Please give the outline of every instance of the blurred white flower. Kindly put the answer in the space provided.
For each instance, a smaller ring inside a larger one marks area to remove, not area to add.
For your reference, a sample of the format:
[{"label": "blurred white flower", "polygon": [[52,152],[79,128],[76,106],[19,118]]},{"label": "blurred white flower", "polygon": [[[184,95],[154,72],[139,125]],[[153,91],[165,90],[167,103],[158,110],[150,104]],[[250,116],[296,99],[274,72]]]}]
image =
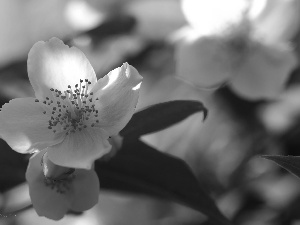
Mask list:
[{"label": "blurred white flower", "polygon": [[140,86],[142,79],[136,69],[126,63],[122,66],[113,70],[107,75],[97,81],[94,70],[83,53],[75,47],[70,48],[57,38],[53,38],[48,42],[39,42],[34,45],[29,53],[28,60],[28,71],[29,79],[34,89],[36,98],[22,98],[14,99],[3,106],[0,115],[0,135],[10,146],[14,150],[21,153],[31,153],[47,149],[49,159],[59,166],[90,169],[94,160],[104,155],[110,151],[111,147],[107,139],[111,136],[117,135],[122,128],[128,123],[134,112],[138,99]]},{"label": "blurred white flower", "polygon": [[[272,23],[273,19],[282,18],[286,27],[289,27],[289,22],[296,24],[293,20],[284,20],[285,15],[282,12],[278,13],[265,11],[279,8],[272,2],[263,1],[259,5],[257,1],[238,1],[233,0],[224,2],[216,0],[212,1],[203,1],[183,0],[183,9],[189,22],[193,28],[182,41],[179,46],[177,52],[177,71],[178,75],[188,80],[201,87],[215,87],[227,83],[238,94],[243,97],[248,99],[275,98],[282,90],[290,72],[297,64],[296,57],[285,36],[279,34],[276,24]],[[295,7],[286,7],[285,13],[291,13],[291,15],[296,15],[293,10],[300,9],[296,7],[295,1],[289,1],[290,5],[294,3]],[[266,34],[269,30],[271,35],[273,30],[277,30],[277,38]],[[265,31],[262,21],[268,21],[268,31]],[[198,15],[194,13],[195,9],[199,9]],[[282,4],[282,1],[277,0],[276,4]],[[294,33],[295,26],[293,26],[293,30],[288,33]],[[287,28],[281,30],[287,33]],[[268,13],[272,18],[268,18]],[[227,7],[231,8],[228,12]],[[268,6],[272,3],[272,7]]]}]

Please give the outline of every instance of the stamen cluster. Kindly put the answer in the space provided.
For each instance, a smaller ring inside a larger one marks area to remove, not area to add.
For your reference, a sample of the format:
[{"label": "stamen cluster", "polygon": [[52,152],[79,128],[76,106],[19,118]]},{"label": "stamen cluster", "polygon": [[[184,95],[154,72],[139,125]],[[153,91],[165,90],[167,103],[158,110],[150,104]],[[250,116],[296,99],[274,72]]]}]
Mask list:
[{"label": "stamen cluster", "polygon": [[44,180],[45,185],[53,190],[55,190],[57,193],[62,194],[66,193],[71,188],[71,184],[75,177],[75,174],[70,174],[69,176],[63,179],[58,180],[46,177],[45,175]]},{"label": "stamen cluster", "polygon": [[[75,84],[74,91],[71,86],[72,85],[68,85],[68,90],[64,91],[64,93],[56,89],[50,88],[52,96],[46,98],[41,102],[45,107],[45,111],[43,111],[44,114],[49,115],[48,128],[54,132],[52,133],[61,132],[66,132],[66,135],[80,131],[88,126],[93,127],[99,123],[98,116],[98,110],[95,109],[95,105],[93,102],[93,92],[88,92],[88,88],[91,83],[88,79],[85,79],[85,85],[82,85],[84,81],[80,80],[79,84]],[[37,98],[35,101],[40,102]]]}]

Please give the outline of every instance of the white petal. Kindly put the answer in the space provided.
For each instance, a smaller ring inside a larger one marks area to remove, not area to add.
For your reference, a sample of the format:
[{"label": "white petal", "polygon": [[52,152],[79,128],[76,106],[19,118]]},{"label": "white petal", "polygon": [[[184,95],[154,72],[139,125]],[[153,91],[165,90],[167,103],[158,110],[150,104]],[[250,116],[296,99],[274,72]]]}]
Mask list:
[{"label": "white petal", "polygon": [[226,31],[230,27],[239,24],[243,20],[245,13],[248,8],[248,0],[231,0],[227,1],[213,0],[182,0],[182,6],[183,12],[187,20],[197,31],[203,35],[209,35]]},{"label": "white petal", "polygon": [[208,88],[216,86],[221,84],[229,79],[232,75],[231,70],[233,57],[236,57],[226,48],[225,39],[218,37],[198,37],[198,38],[187,40],[182,43],[177,52],[177,74],[184,79],[200,87]]},{"label": "white petal", "polygon": [[[139,94],[139,90],[142,79],[137,70],[133,67],[126,63],[120,67],[115,69],[108,74],[103,78],[99,80],[92,90],[94,93],[94,99],[97,111],[99,109],[99,126],[107,132],[110,136],[115,135],[126,125],[131,118],[133,114],[138,101]],[[100,100],[95,100],[98,98]]]},{"label": "white petal", "polygon": [[92,165],[95,160],[109,152],[111,148],[111,146],[108,141],[108,136],[101,128],[92,128],[84,129],[81,131],[77,131],[66,136],[66,137],[62,143],[52,146],[48,148],[48,158],[54,163],[61,166],[74,168],[91,169]]},{"label": "white petal", "polygon": [[282,92],[285,83],[290,73],[295,67],[297,63],[296,58],[293,52],[285,46],[283,46],[278,43],[277,45],[267,45],[259,44],[254,48],[249,51],[249,54],[246,59],[237,72],[236,77],[232,81],[231,86],[234,91],[241,96],[248,99],[261,99],[265,98],[270,99],[275,98]]},{"label": "white petal", "polygon": [[58,135],[54,135],[52,131],[48,129],[48,117],[43,114],[43,109],[39,103],[35,102],[35,99],[31,98],[20,98],[11,100],[11,101],[3,106],[0,113],[0,134],[1,138],[5,140],[10,146],[14,150],[21,153],[30,153],[36,150],[41,150],[47,147],[58,143],[62,141],[63,137]]},{"label": "white petal", "polygon": [[68,89],[68,85],[71,85],[74,89],[74,85],[79,83],[80,79],[84,80],[87,79],[92,83],[92,87],[96,82],[96,75],[89,61],[81,51],[75,47],[70,47],[66,45],[60,40],[56,38],[52,38],[47,42],[37,42],[31,49],[28,56],[28,73],[30,81],[34,89],[37,98],[43,98],[51,96],[50,88],[58,89],[63,92]]},{"label": "white petal", "polygon": [[91,208],[98,203],[98,200],[100,188],[99,179],[95,171],[93,170],[89,170],[77,169],[75,173],[76,173],[76,179],[75,179],[73,184],[74,184],[73,188],[72,193],[74,196],[71,208],[72,210],[80,212],[87,210]]},{"label": "white petal", "polygon": [[[300,13],[299,15],[300,7],[300,0],[270,0],[266,1],[258,0],[252,0],[252,7],[250,13],[251,18],[254,29],[255,35],[263,38],[268,42],[276,43],[281,42],[288,42],[294,38],[297,33],[299,29],[300,21]],[[261,9],[260,12],[255,15],[251,15],[253,9],[257,5],[262,5]],[[263,1],[266,3],[262,6]]]}]

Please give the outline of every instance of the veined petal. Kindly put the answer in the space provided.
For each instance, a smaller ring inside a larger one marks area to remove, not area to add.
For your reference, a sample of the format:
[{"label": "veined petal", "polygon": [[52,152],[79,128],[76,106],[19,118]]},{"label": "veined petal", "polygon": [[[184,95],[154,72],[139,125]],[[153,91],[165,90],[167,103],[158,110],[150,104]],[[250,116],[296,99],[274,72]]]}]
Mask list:
[{"label": "veined petal", "polygon": [[95,107],[99,112],[99,126],[107,132],[110,136],[115,135],[126,125],[131,118],[133,114],[138,101],[140,85],[142,81],[142,78],[139,74],[137,70],[133,67],[125,63],[120,67],[113,70],[108,74],[97,82],[93,89],[94,95]]},{"label": "veined petal", "polygon": [[64,141],[56,145],[49,147],[47,153],[50,160],[54,163],[61,166],[74,168],[91,169],[93,162],[98,158],[104,155],[110,151],[111,147],[108,141],[108,136],[105,131],[97,127],[93,128],[87,128],[80,131],[76,131],[75,133],[71,133],[67,135]]},{"label": "veined petal", "polygon": [[72,194],[74,195],[71,208],[72,210],[80,212],[87,210],[91,208],[98,203],[98,200],[100,188],[99,179],[95,171],[93,170],[89,170],[77,169],[75,173],[76,173],[76,179],[74,179],[73,186]]},{"label": "veined petal", "polygon": [[57,89],[63,92],[68,89],[68,84],[73,88],[75,84],[79,83],[80,79],[84,80],[87,79],[91,82],[91,88],[96,82],[96,75],[91,65],[85,55],[80,50],[75,47],[70,47],[66,45],[60,40],[57,38],[53,38],[46,42],[37,42],[31,49],[28,56],[28,76],[35,92],[37,98],[42,98],[49,97],[52,95],[49,89],[52,88]]},{"label": "veined petal", "polygon": [[29,185],[29,192],[32,203],[35,210],[39,216],[44,216],[51,219],[56,220],[62,219],[69,209],[70,209],[72,200],[72,192],[60,193],[48,186],[46,186],[45,179],[42,168],[41,163],[42,155],[46,152],[44,151],[36,154],[31,157],[29,163],[26,173],[26,179]]},{"label": "veined petal", "polygon": [[284,87],[284,85],[290,73],[295,67],[297,63],[296,57],[292,51],[286,46],[278,44],[274,45],[267,45],[259,43],[255,48],[249,50],[249,54],[245,61],[238,70],[236,77],[232,80],[231,87],[235,92],[243,97],[250,99],[257,99],[266,98],[268,99],[277,97],[280,94]]},{"label": "veined petal", "polygon": [[47,147],[58,143],[62,141],[63,137],[59,135],[54,135],[54,133],[48,129],[48,117],[43,114],[43,109],[40,103],[35,102],[35,98],[19,98],[11,100],[8,104],[3,105],[0,114],[0,137],[5,140],[8,144],[14,150],[21,153],[31,153],[36,150],[41,150]]},{"label": "veined petal", "polygon": [[231,70],[233,58],[234,57],[231,52],[227,50],[226,45],[223,39],[219,37],[200,37],[189,40],[183,41],[179,48],[177,52],[177,74],[184,79],[186,79],[191,82],[198,86],[208,88],[216,86],[221,84],[229,79],[232,75]]}]

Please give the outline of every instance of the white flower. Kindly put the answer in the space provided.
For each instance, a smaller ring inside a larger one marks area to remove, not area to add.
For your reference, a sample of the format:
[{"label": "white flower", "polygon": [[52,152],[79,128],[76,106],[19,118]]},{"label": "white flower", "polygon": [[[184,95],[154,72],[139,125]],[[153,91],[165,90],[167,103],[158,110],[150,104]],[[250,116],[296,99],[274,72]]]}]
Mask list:
[{"label": "white flower", "polygon": [[82,212],[91,208],[98,202],[99,192],[99,180],[94,170],[72,169],[55,165],[47,157],[47,153],[45,150],[33,155],[30,159],[26,174],[26,178],[29,186],[29,192],[33,206],[39,216],[44,216],[50,219],[57,220],[63,218],[66,213],[71,210],[78,212]]},{"label": "white flower", "polygon": [[53,38],[48,42],[38,42],[31,49],[28,56],[28,73],[31,84],[35,92],[36,98],[22,98],[14,99],[3,106],[0,115],[0,135],[10,146],[14,150],[21,153],[30,153],[47,149],[49,159],[59,166],[90,169],[94,160],[109,152],[111,147],[107,139],[111,136],[115,135],[128,123],[134,112],[138,99],[140,86],[142,78],[135,68],[126,63],[122,66],[113,70],[104,77],[97,81],[94,70],[83,53],[75,47],[70,48],[57,38]]},{"label": "white flower", "polygon": [[[290,73],[297,66],[297,59],[291,47],[283,35],[277,33],[275,37],[266,34],[267,31],[263,30],[264,24],[269,25],[268,30],[272,33],[272,29],[277,30],[277,26],[270,26],[275,24],[270,22],[265,15],[261,15],[264,10],[264,5],[257,7],[258,1],[239,1],[240,4],[236,4],[236,0],[227,1],[225,2],[216,0],[211,1],[183,0],[184,12],[194,28],[182,42],[177,51],[177,71],[178,75],[199,86],[207,88],[220,86],[225,83],[229,85],[238,95],[248,99],[269,99],[276,98],[283,89]],[[200,10],[210,12],[206,14],[198,13],[201,17],[196,17],[192,10],[196,8],[196,4]],[[269,13],[271,17],[277,19],[286,16],[282,14]],[[227,4],[231,9],[229,12],[225,9]],[[296,23],[290,19],[285,22],[291,22]],[[275,3],[280,5],[280,0]]]}]

